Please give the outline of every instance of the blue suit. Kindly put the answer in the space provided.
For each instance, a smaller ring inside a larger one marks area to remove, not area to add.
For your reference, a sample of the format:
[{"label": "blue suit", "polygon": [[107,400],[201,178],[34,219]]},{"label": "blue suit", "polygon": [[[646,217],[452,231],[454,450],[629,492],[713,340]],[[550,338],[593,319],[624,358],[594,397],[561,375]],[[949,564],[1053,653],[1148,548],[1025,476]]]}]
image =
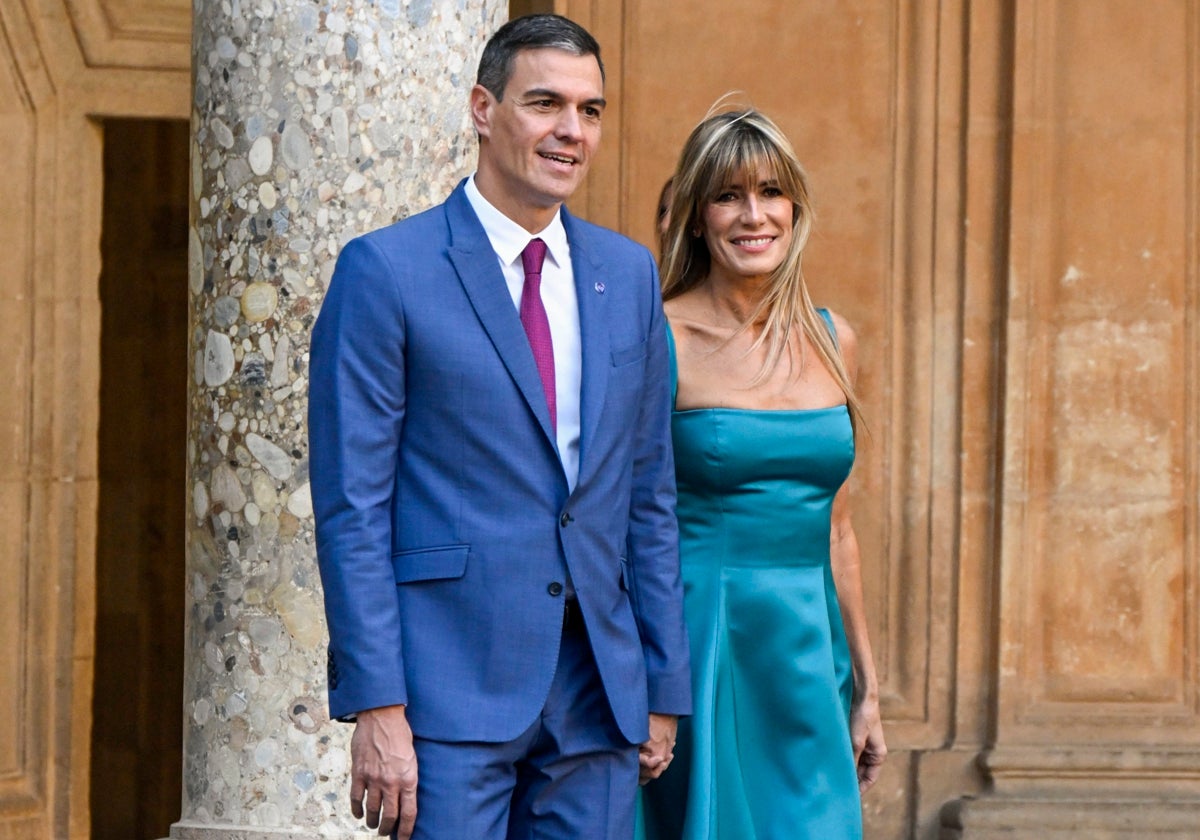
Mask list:
[{"label": "blue suit", "polygon": [[415,736],[446,742],[500,742],[516,738],[536,719],[551,687],[563,631],[564,585],[570,575],[608,702],[620,733],[633,744],[647,738],[648,713],[686,714],[690,707],[690,683],[678,564],[666,336],[653,260],[647,250],[620,235],[563,214],[577,290],[582,348],[580,463],[576,487],[569,493],[534,358],[492,248],[460,185],[443,205],[351,241],[342,252],[312,336],[309,429],[317,546],[330,633],[329,711],[336,717],[383,705],[404,704]]}]

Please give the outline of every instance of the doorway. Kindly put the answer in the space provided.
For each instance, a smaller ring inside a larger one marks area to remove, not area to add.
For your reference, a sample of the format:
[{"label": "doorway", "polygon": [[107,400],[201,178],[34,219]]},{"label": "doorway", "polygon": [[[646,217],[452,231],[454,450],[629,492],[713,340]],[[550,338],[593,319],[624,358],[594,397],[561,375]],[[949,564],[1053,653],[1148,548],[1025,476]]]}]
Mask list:
[{"label": "doorway", "polygon": [[181,814],[185,486],[187,387],[187,255],[189,126],[185,121],[109,120],[104,123],[104,188],[101,248],[101,370],[98,460],[99,482],[96,565],[96,610],[91,778],[91,837],[95,840],[154,840],[165,836]]}]

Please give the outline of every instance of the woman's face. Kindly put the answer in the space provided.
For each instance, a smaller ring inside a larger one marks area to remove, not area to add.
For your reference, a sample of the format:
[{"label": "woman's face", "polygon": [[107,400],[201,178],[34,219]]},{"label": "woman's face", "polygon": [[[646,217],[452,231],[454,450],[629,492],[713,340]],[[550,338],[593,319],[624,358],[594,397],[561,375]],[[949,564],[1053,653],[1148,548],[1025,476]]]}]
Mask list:
[{"label": "woman's face", "polygon": [[726,279],[747,278],[764,278],[781,265],[787,254],[792,239],[793,204],[780,188],[773,171],[742,172],[722,189],[718,195],[704,206],[702,213],[703,235],[712,259],[710,273],[723,275]]}]

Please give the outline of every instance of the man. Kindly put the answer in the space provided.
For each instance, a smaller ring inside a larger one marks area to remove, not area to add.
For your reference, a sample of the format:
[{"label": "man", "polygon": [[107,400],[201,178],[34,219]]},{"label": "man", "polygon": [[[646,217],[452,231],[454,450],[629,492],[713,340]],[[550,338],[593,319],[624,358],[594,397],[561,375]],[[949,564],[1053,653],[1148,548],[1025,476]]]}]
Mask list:
[{"label": "man", "polygon": [[381,833],[447,840],[498,838],[630,838],[637,781],[657,777],[670,761],[677,715],[690,711],[688,664],[678,569],[667,352],[655,266],[644,247],[570,216],[561,206],[582,180],[598,144],[605,101],[598,45],[584,29],[557,15],[537,15],[511,21],[486,46],[469,104],[480,144],[478,168],[441,206],[350,242],[342,252],[312,338],[309,432],[318,550],[330,633],[329,676],[331,715],[357,719],[352,744],[351,811]]}]

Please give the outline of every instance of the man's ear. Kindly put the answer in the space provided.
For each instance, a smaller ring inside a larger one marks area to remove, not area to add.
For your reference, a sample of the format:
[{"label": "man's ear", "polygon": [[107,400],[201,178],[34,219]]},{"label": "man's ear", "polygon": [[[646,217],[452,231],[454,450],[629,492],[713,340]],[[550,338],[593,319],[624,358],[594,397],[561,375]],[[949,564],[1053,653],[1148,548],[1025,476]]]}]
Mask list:
[{"label": "man's ear", "polygon": [[494,95],[482,85],[477,84],[470,90],[469,98],[471,119],[476,132],[481,137],[490,137],[490,121],[492,108],[496,101]]}]

